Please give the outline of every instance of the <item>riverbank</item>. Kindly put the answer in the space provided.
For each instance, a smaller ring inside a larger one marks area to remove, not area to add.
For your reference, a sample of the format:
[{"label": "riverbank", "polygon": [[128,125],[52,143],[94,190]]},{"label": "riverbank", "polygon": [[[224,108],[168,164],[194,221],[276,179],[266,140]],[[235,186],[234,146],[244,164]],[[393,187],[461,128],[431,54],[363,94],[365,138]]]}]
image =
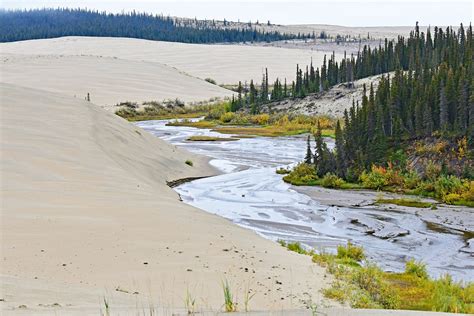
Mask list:
[{"label": "riverbank", "polygon": [[[296,191],[305,194],[325,205],[342,208],[353,208],[368,209],[382,211],[398,212],[401,214],[411,214],[417,217],[434,231],[446,232],[449,231],[462,236],[465,241],[465,247],[461,248],[461,251],[474,256],[474,209],[466,206],[455,206],[439,203],[433,199],[425,198],[421,198],[420,201],[436,205],[436,208],[415,207],[410,207],[392,204],[377,203],[381,199],[391,200],[394,199],[413,199],[413,197],[400,194],[385,192],[378,192],[367,190],[339,190],[313,186],[291,186]],[[381,228],[366,226],[367,233],[373,233]]]},{"label": "riverbank", "polygon": [[[443,206],[430,199],[420,199],[422,203],[443,207],[432,212],[430,208],[421,209],[423,217],[419,217],[417,208],[407,208],[408,212],[402,212],[390,205],[378,208],[365,207],[367,203],[337,205],[339,193],[348,191],[329,190],[321,199],[297,192],[300,187],[296,188],[282,181],[282,177],[274,171],[303,159],[301,150],[306,144],[306,138],[301,136],[269,138],[265,137],[244,138],[233,142],[188,142],[188,138],[193,135],[218,137],[222,134],[204,128],[200,129],[182,126],[167,126],[166,120],[135,123],[158,137],[188,150],[214,158],[210,163],[226,172],[221,175],[185,183],[176,188],[184,202],[221,216],[272,240],[283,240],[302,243],[305,247],[331,252],[349,240],[364,247],[371,262],[375,262],[385,271],[403,271],[406,261],[411,259],[420,260],[428,264],[427,269],[432,277],[436,278],[448,272],[457,280],[473,280],[470,273],[469,234],[456,224],[456,219],[462,227],[463,218],[469,216],[459,211],[468,209],[455,206]],[[376,195],[373,200],[400,198],[400,195]],[[445,217],[452,218],[453,228],[446,228]],[[347,197],[347,201],[353,201],[355,197]],[[445,221],[442,227],[435,223]],[[435,219],[424,218],[431,214]],[[435,217],[442,212],[440,218]],[[329,141],[328,146],[334,145]]]},{"label": "riverbank", "polygon": [[186,297],[195,302],[194,311],[220,311],[224,303],[222,283],[227,281],[240,311],[244,311],[247,300],[249,310],[275,310],[305,308],[312,302],[321,306],[338,304],[324,299],[320,290],[329,284],[331,279],[322,268],[314,267],[309,258],[305,260],[267,240],[218,216],[204,212],[179,201],[179,195],[165,183],[178,179],[214,175],[217,171],[208,164],[209,158],[191,153],[169,144],[89,102],[45,91],[29,89],[1,83],[2,107],[2,197],[2,262],[0,306],[2,313],[23,314],[67,313],[71,310],[104,311],[106,301],[112,315],[122,310],[153,309],[158,314],[187,313]]}]

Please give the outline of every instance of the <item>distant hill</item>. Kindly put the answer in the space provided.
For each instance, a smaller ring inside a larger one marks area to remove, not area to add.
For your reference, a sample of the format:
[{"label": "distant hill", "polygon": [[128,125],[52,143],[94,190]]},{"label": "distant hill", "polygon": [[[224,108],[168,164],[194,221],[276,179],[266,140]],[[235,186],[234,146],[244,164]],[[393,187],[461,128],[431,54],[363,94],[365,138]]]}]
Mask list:
[{"label": "distant hill", "polygon": [[260,30],[254,27],[229,28],[223,23],[217,23],[213,21],[187,20],[135,12],[117,14],[79,9],[35,9],[31,10],[0,10],[0,42],[8,42],[33,39],[39,39],[71,36],[123,37],[187,43],[216,43],[249,42],[266,42],[309,37],[310,35],[287,34],[279,31]]}]

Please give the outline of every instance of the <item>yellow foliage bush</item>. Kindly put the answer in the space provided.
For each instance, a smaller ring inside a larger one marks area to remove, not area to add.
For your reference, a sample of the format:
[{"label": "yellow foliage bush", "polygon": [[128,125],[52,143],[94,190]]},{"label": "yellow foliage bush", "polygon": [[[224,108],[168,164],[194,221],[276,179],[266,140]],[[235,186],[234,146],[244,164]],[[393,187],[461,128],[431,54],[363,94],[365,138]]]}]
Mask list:
[{"label": "yellow foliage bush", "polygon": [[468,151],[467,139],[464,135],[464,137],[458,140],[457,142],[458,148],[457,153],[457,157],[459,160],[463,159]]},{"label": "yellow foliage bush", "polygon": [[264,125],[268,124],[270,118],[269,114],[260,114],[252,116],[250,120],[253,124]]},{"label": "yellow foliage bush", "polygon": [[228,123],[232,121],[235,117],[236,116],[235,113],[231,112],[226,112],[220,116],[219,120],[224,123]]}]

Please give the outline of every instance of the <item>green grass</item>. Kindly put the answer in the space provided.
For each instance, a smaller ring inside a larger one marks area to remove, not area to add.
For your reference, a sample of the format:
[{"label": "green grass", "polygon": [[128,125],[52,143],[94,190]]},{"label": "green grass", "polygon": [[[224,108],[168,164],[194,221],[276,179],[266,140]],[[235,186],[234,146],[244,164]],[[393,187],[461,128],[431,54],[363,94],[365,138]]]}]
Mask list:
[{"label": "green grass", "polygon": [[[354,308],[373,308],[432,311],[462,313],[474,313],[474,282],[466,283],[454,282],[450,276],[446,275],[438,279],[430,279],[427,273],[425,264],[413,260],[407,261],[405,272],[399,273],[385,272],[375,265],[366,262],[363,266],[359,263],[365,256],[362,248],[349,244],[345,246],[339,246],[337,255],[322,253],[317,254],[312,251],[306,251],[302,254],[311,255],[314,262],[321,266],[326,267],[328,272],[334,276],[335,280],[330,287],[324,290],[324,295],[329,298],[334,299],[342,303],[347,303]],[[280,241],[281,245],[286,247],[290,250],[300,253],[300,247],[290,246],[295,244],[290,244]]]},{"label": "green grass", "polygon": [[385,199],[381,198],[376,200],[377,205],[378,204],[392,204],[396,205],[409,207],[424,208],[428,208],[432,207],[433,203],[420,201],[415,199],[407,199],[401,198]]},{"label": "green grass", "polygon": [[472,200],[468,200],[463,199],[453,202],[453,205],[463,206],[474,207],[474,201]]},{"label": "green grass", "polygon": [[232,292],[229,284],[227,280],[221,285],[223,286],[224,300],[224,308],[225,312],[236,312],[237,310],[237,304],[234,300]]},{"label": "green grass", "polygon": [[[272,125],[264,126],[257,126],[247,124],[243,125],[226,124],[211,120],[203,120],[195,122],[184,120],[183,121],[169,122],[167,126],[183,126],[208,129],[212,129],[213,131],[225,134],[239,135],[239,138],[256,136],[269,137],[292,136],[310,132],[308,129],[292,129],[289,127]],[[329,130],[323,130],[324,137],[334,137],[334,131],[327,129]]]},{"label": "green grass", "polygon": [[237,138],[231,138],[221,137],[203,136],[192,136],[188,138],[187,141],[235,141],[240,140]]}]

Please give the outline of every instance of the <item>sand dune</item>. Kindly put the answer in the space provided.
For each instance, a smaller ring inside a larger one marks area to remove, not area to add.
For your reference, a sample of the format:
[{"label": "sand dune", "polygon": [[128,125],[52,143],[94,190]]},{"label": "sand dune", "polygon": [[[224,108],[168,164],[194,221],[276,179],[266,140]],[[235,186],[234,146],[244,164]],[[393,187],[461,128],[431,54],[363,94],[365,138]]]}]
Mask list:
[{"label": "sand dune", "polygon": [[179,98],[184,102],[203,101],[216,97],[223,98],[233,95],[231,91],[183,73],[169,66],[154,62],[126,60],[109,57],[86,56],[2,54],[1,61],[2,81],[31,88],[40,88],[49,91],[84,99],[88,92],[94,103],[111,110],[115,110],[114,105],[121,102],[128,101],[138,102]]},{"label": "sand dune", "polygon": [[[271,110],[309,115],[327,115],[333,117],[342,118],[345,110],[349,110],[354,102],[361,102],[363,94],[363,88],[365,84],[368,95],[371,83],[376,90],[382,76],[387,76],[388,74],[381,75],[377,75],[353,81],[354,87],[352,88],[348,88],[345,83],[342,83],[330,88],[329,90],[318,93],[311,94],[303,98],[292,100],[287,100],[271,103]],[[393,77],[394,72],[389,74],[389,75]]]},{"label": "sand dune", "polygon": [[[273,81],[276,77],[294,79],[297,63],[304,66],[309,64],[312,57],[314,65],[321,66],[325,53],[309,50],[289,49],[273,47],[263,47],[247,45],[210,45],[177,43],[120,38],[68,37],[54,39],[34,40],[0,44],[0,52],[15,54],[68,55],[88,55],[110,57],[116,57],[127,60],[156,62],[176,68],[181,71],[202,79],[210,77],[216,80],[218,84],[236,84],[239,80],[243,82],[252,79],[260,84],[264,68],[268,67],[270,80]],[[337,58],[342,58],[342,54],[336,54]]]},{"label": "sand dune", "polygon": [[[1,269],[2,297],[1,307],[5,313],[14,310],[30,314],[72,313],[97,315],[105,296],[114,310],[122,310],[122,314],[136,314],[137,309],[152,303],[158,312],[169,314],[171,310],[183,309],[187,290],[196,300],[197,310],[220,310],[223,304],[222,281],[228,279],[242,308],[245,289],[250,288],[256,294],[249,304],[251,309],[277,309],[302,307],[305,301],[321,302],[320,289],[327,284],[323,269],[311,263],[310,258],[289,252],[279,246],[229,222],[180,202],[176,193],[165,184],[166,180],[213,174],[205,159],[174,147],[89,102],[45,91],[24,88],[2,82],[0,86],[1,106],[1,138],[2,262]],[[185,164],[186,158],[194,161],[194,168]]]}]

